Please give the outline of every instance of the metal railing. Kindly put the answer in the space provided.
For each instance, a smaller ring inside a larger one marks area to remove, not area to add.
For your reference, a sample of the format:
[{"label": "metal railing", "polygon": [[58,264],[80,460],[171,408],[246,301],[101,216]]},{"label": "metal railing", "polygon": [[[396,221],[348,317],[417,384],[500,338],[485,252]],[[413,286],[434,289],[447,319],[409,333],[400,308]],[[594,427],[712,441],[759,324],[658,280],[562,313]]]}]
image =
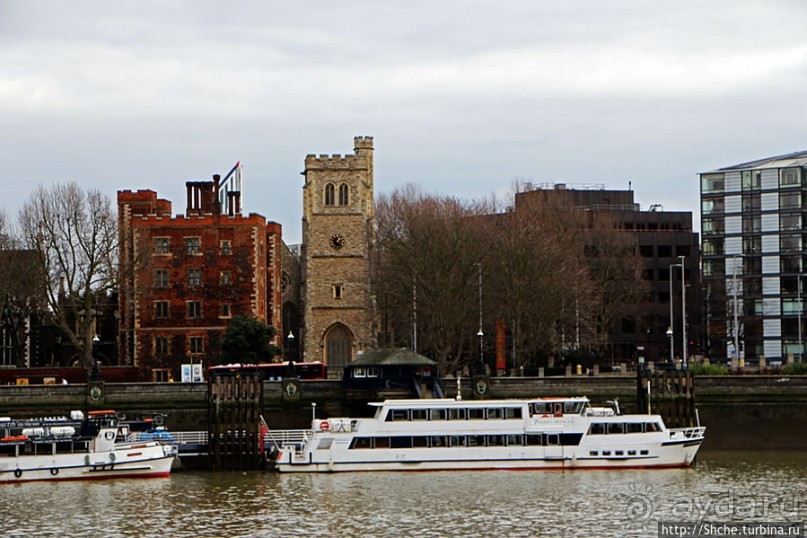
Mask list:
[{"label": "metal railing", "polygon": [[[279,446],[285,443],[301,443],[311,436],[311,430],[297,429],[299,430],[270,430],[264,436],[264,441],[275,444]],[[174,440],[174,444],[180,445],[185,444],[198,444],[202,445],[208,443],[208,432],[204,431],[171,431],[170,434]],[[142,431],[129,434],[126,439],[127,442],[139,442]]]}]

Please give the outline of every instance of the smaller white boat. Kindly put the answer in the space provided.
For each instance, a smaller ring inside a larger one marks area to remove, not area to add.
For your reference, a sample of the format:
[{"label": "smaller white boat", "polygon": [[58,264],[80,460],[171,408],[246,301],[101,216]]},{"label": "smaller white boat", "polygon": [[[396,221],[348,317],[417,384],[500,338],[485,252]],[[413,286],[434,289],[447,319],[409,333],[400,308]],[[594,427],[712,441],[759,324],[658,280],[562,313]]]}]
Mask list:
[{"label": "smaller white boat", "polygon": [[176,445],[158,441],[142,442],[117,442],[122,438],[118,415],[113,411],[92,411],[86,419],[81,411],[73,411],[70,417],[60,417],[19,420],[0,418],[0,483],[31,481],[168,477],[177,452]]}]

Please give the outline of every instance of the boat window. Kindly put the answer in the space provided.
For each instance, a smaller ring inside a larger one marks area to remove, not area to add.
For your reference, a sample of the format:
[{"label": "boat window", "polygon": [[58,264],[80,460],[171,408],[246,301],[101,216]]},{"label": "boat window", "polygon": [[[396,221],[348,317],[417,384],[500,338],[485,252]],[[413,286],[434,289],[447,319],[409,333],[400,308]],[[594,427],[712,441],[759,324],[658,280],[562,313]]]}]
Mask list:
[{"label": "boat window", "polygon": [[411,420],[415,421],[420,420],[428,420],[428,409],[411,409]]},{"label": "boat window", "polygon": [[622,456],[624,455],[624,451],[622,450],[617,450],[619,451],[615,451],[615,456]]},{"label": "boat window", "polygon": [[505,446],[505,436],[501,435],[488,435],[487,438],[487,446]]},{"label": "boat window", "polygon": [[430,447],[444,447],[448,446],[447,440],[445,436],[432,436],[428,439],[430,439]]},{"label": "boat window", "polygon": [[582,438],[583,433],[565,433],[561,435],[561,444],[569,446],[572,445],[579,445]]},{"label": "boat window", "polygon": [[366,376],[366,372],[364,368],[362,367],[356,367],[353,371],[353,377],[356,378],[365,378]]},{"label": "boat window", "polygon": [[647,450],[641,450],[640,453],[640,455],[647,456],[645,455],[649,455],[649,451]]},{"label": "boat window", "polygon": [[466,411],[468,411],[468,418],[470,419],[477,420],[485,418],[485,412],[484,408],[470,408]]},{"label": "boat window", "polygon": [[554,415],[557,416],[562,416],[563,414],[563,404],[561,403],[555,403],[554,406]]},{"label": "boat window", "polygon": [[333,439],[331,438],[323,438],[325,439],[321,439],[317,447],[318,450],[327,450],[331,448],[332,443]]},{"label": "boat window", "polygon": [[506,441],[508,446],[519,446],[523,445],[522,438],[522,436],[520,435],[511,434],[506,436]]},{"label": "boat window", "polygon": [[634,450],[629,450],[628,453],[629,456],[634,456],[636,455],[636,451]]},{"label": "boat window", "polygon": [[413,437],[412,441],[413,447],[419,448],[424,447],[428,447],[428,437],[423,436],[419,436],[417,437]]},{"label": "boat window", "polygon": [[386,437],[377,437],[375,438],[374,439],[374,448],[389,448],[390,446],[390,438]]},{"label": "boat window", "polygon": [[450,446],[455,447],[463,447],[467,446],[467,438],[464,436],[449,436]]},{"label": "boat window", "polygon": [[543,444],[542,441],[542,435],[538,434],[539,435],[526,435],[526,444],[529,446],[540,446]]},{"label": "boat window", "polygon": [[412,437],[391,437],[391,448],[412,448],[413,444]]},{"label": "boat window", "polygon": [[557,434],[547,434],[547,438],[546,443],[549,446],[556,446],[560,444],[560,436]]},{"label": "boat window", "polygon": [[505,419],[522,419],[522,408],[512,407],[510,408],[505,408]]},{"label": "boat window", "polygon": [[627,433],[642,433],[643,430],[642,423],[626,423],[626,427]]},{"label": "boat window", "polygon": [[548,414],[552,413],[551,403],[543,402],[532,403],[533,413],[539,415],[544,414]]},{"label": "boat window", "polygon": [[611,451],[602,451],[602,455],[605,456],[609,456],[611,455]]},{"label": "boat window", "polygon": [[476,446],[485,447],[485,436],[481,435],[473,435],[468,437],[468,446]]},{"label": "boat window", "polygon": [[598,451],[591,451],[589,452],[590,456],[598,456]]},{"label": "boat window", "polygon": [[608,426],[608,433],[611,434],[620,434],[624,433],[624,424],[622,423],[609,423]]},{"label": "boat window", "polygon": [[357,437],[353,439],[352,446],[349,448],[354,449],[368,449],[372,447],[371,442],[371,438],[365,437]]},{"label": "boat window", "polygon": [[565,402],[563,408],[564,414],[579,414],[582,408],[583,402]]},{"label": "boat window", "polygon": [[487,411],[487,418],[490,419],[500,419],[504,418],[504,412],[503,408],[488,408]]},{"label": "boat window", "polygon": [[661,431],[660,425],[657,423],[645,423],[645,431],[648,432],[657,432]]},{"label": "boat window", "polygon": [[605,434],[606,432],[604,423],[592,423],[589,430],[589,435],[600,434]]},{"label": "boat window", "polygon": [[447,416],[446,411],[445,409],[431,409],[430,412],[430,420],[446,420]]},{"label": "boat window", "polygon": [[405,409],[392,409],[387,416],[387,421],[409,421],[409,410]]},{"label": "boat window", "polygon": [[376,367],[369,367],[366,369],[366,373],[367,377],[379,377],[379,369]]},{"label": "boat window", "polygon": [[464,420],[466,415],[465,414],[466,409],[462,408],[449,408],[448,411],[448,416],[449,420]]}]

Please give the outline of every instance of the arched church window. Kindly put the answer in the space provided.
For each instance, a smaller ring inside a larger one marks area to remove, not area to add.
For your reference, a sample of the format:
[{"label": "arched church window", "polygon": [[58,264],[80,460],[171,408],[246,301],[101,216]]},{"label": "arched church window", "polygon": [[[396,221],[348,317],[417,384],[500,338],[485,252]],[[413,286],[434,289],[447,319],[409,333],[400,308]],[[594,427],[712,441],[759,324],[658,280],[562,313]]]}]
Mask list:
[{"label": "arched church window", "polygon": [[339,189],[339,205],[344,206],[348,205],[349,201],[349,188],[347,184],[341,183]]},{"label": "arched church window", "polygon": [[332,183],[328,183],[325,187],[325,206],[333,206],[335,199],[335,188]]}]

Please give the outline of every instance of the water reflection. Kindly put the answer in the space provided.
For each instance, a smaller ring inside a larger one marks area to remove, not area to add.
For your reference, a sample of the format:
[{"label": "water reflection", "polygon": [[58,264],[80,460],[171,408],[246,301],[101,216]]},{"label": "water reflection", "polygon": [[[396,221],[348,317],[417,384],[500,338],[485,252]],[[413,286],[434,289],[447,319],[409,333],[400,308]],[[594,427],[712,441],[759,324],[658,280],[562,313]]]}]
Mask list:
[{"label": "water reflection", "polygon": [[87,483],[76,482],[19,484],[0,487],[0,513],[5,536],[285,536],[292,535],[345,536],[655,536],[657,519],[739,521],[801,521],[807,514],[807,453],[705,453],[696,469],[647,471],[368,473],[325,475],[279,475],[267,473],[178,473],[166,480],[128,480]]}]

